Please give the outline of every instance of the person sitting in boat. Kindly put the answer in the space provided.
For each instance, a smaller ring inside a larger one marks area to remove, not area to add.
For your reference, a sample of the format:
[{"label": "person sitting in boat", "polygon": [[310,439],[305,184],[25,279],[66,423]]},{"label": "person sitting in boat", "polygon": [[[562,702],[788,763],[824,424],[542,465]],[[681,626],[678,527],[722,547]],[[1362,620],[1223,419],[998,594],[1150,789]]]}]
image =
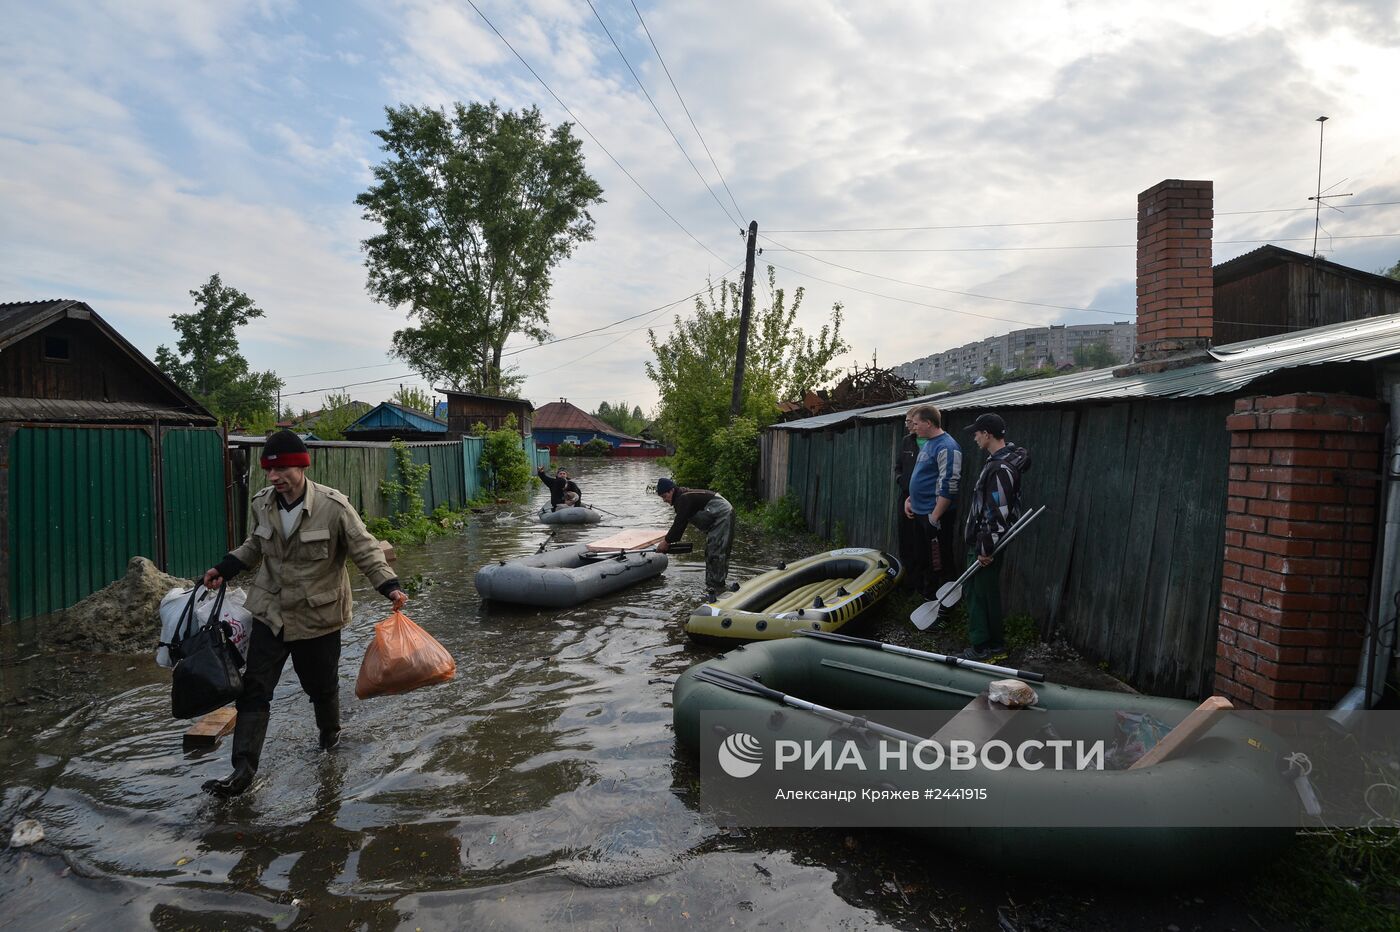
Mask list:
[{"label": "person sitting in boat", "polygon": [[706,567],[705,580],[710,602],[725,588],[729,555],[732,548],[734,533],[733,507],[723,496],[713,491],[680,487],[672,479],[664,477],[657,481],[656,493],[676,510],[676,517],[663,542],[657,545],[658,552],[666,553],[671,545],[679,542],[688,523],[706,533]]},{"label": "person sitting in boat", "polygon": [[551,511],[556,510],[561,507],[574,507],[581,504],[581,491],[578,485],[571,480],[566,469],[562,467],[558,468],[554,477],[550,477],[547,473],[545,467],[541,466],[538,470],[538,478],[550,489],[551,497]]}]

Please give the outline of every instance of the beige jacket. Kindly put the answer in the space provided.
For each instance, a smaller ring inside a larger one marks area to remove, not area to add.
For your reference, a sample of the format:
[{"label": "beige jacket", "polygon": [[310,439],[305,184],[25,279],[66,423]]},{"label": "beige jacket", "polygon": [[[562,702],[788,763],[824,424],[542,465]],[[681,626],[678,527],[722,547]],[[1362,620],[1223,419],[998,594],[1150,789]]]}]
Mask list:
[{"label": "beige jacket", "polygon": [[308,479],[302,513],[290,536],[284,536],[274,488],[268,487],[258,492],[251,501],[251,528],[247,540],[230,554],[250,568],[259,567],[249,589],[246,610],[289,641],[312,638],[341,629],[351,621],[352,596],[346,559],[352,560],[377,588],[395,577],[375,537],[369,533],[355,508],[341,492]]}]

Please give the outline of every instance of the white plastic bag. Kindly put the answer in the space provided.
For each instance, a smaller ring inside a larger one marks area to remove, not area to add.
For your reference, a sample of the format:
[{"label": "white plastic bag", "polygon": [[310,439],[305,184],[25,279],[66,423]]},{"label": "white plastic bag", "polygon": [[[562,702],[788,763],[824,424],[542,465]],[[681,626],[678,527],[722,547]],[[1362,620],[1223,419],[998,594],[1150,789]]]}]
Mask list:
[{"label": "white plastic bag", "polygon": [[[182,616],[193,591],[200,590],[195,599],[195,618],[190,630],[197,630],[209,621],[217,598],[217,593],[196,584],[195,590],[175,588],[162,597],[159,610],[161,621],[160,645],[156,653],[156,661],[159,666],[170,668],[174,666],[168,647],[174,640]],[[246,594],[240,588],[231,588],[226,591],[220,616],[232,629],[232,642],[246,660],[253,619],[245,608]]]}]

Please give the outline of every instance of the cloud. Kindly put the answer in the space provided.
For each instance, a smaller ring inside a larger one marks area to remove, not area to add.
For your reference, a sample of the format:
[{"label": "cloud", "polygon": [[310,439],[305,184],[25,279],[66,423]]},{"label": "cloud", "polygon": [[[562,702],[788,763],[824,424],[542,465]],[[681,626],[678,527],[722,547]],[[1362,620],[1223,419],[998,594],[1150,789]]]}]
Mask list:
[{"label": "cloud", "polygon": [[[1393,88],[1400,85],[1394,3],[1005,3],[995,7],[782,0],[719,3],[642,5],[648,27],[746,218],[760,221],[766,260],[783,265],[779,284],[809,289],[799,323],[815,331],[835,301],[844,303],[852,359],[897,362],[1033,322],[1091,322],[1106,316],[930,291],[926,286],[1060,305],[1122,308],[1134,274],[1132,248],[1045,250],[1008,247],[1131,244],[1134,222],[849,233],[781,233],[777,230],[958,225],[1133,217],[1137,192],[1167,176],[1216,180],[1218,261],[1255,247],[1224,241],[1311,235],[1310,213],[1229,215],[1228,210],[1304,206],[1316,183],[1317,114],[1328,113],[1325,185],[1345,178],[1354,203],[1400,199],[1400,156],[1393,145]],[[256,364],[292,373],[380,363],[403,314],[368,300],[358,243],[370,232],[352,204],[377,153],[383,106],[497,99],[506,108],[538,105],[552,124],[571,119],[466,4],[420,0],[342,5],[331,15],[287,2],[56,2],[31,8],[0,39],[7,120],[0,132],[0,210],[10,221],[0,259],[0,285],[9,297],[86,295],[148,351],[169,334],[164,318],[189,306],[185,292],[217,270],[270,312],[246,337]],[[573,334],[682,297],[743,260],[743,242],[667,134],[588,8],[571,0],[477,3],[628,172],[714,254],[696,245],[583,133],[585,155],[608,200],[594,211],[598,235],[556,271],[550,319],[555,335]],[[539,398],[593,395],[650,406],[644,319],[591,337],[514,356]],[[629,5],[598,4],[600,13],[719,198],[729,202]],[[1332,234],[1400,231],[1400,209],[1359,208],[1324,218]],[[1400,241],[1334,239],[1330,257],[1368,270],[1395,261]],[[991,249],[985,252],[812,252],[846,271],[779,247],[805,249]],[[923,307],[932,304],[1009,320],[986,320]],[[655,316],[663,333],[673,313]]]}]

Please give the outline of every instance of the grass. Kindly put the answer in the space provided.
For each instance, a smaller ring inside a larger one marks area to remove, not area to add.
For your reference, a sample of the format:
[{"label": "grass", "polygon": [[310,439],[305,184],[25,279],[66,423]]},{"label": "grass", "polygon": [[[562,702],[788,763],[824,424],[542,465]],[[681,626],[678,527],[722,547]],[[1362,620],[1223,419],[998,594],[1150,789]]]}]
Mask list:
[{"label": "grass", "polygon": [[1268,866],[1252,886],[1249,895],[1251,903],[1279,918],[1312,929],[1345,929],[1357,932],[1392,932],[1400,927],[1400,834],[1392,827],[1378,831],[1363,829],[1337,829],[1304,835],[1276,862]]}]

